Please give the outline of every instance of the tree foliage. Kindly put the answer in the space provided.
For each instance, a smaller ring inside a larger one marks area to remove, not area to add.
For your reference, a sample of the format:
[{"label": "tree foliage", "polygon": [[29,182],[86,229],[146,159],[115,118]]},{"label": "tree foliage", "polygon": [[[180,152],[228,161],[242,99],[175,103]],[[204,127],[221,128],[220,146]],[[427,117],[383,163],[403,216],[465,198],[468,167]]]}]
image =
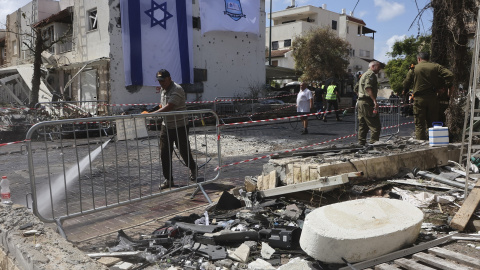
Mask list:
[{"label": "tree foliage", "polygon": [[295,60],[295,69],[303,73],[302,79],[306,81],[312,81],[325,79],[331,77],[335,77],[340,78],[344,75],[349,63],[349,51],[351,47],[349,43],[343,39],[339,38],[333,31],[327,28],[315,28],[300,36],[295,37],[292,43],[293,52],[293,56]]},{"label": "tree foliage", "polygon": [[401,41],[397,41],[392,47],[392,51],[388,55],[393,58],[393,59],[388,62],[384,70],[388,76],[390,84],[392,88],[397,94],[402,93],[403,89],[403,82],[409,69],[411,64],[417,64],[416,56],[419,51],[430,51],[431,36],[420,36],[416,38],[412,36]]}]

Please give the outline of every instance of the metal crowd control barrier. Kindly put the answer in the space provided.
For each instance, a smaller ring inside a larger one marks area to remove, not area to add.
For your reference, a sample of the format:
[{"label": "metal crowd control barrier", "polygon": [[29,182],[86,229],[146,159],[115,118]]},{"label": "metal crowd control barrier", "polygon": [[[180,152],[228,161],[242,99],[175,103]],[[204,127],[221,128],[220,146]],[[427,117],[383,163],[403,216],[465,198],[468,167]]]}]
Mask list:
[{"label": "metal crowd control barrier", "polygon": [[253,99],[241,99],[234,97],[216,97],[214,101],[214,108],[215,112],[219,115],[219,117],[223,124],[225,124],[225,121],[244,118],[245,119],[252,120],[251,117],[255,112],[254,101]]},{"label": "metal crowd control barrier", "polygon": [[[62,225],[63,220],[73,218],[151,198],[196,187],[195,194],[200,190],[211,204],[210,199],[201,185],[217,180],[221,171],[214,171],[221,163],[219,132],[219,117],[211,110],[193,110],[189,111],[73,119],[41,122],[31,127],[26,136],[33,213],[44,222],[56,222],[60,233],[66,238]],[[160,147],[162,119],[167,119],[170,124],[168,117],[178,120],[174,125],[179,131],[172,133],[172,129],[167,129],[166,135],[170,134],[168,144],[172,147],[182,130],[188,134],[192,156],[198,168],[198,178],[192,182],[190,178],[191,171],[188,166],[192,159],[183,159],[178,149],[189,144],[175,143],[176,149],[169,148],[171,164],[170,172],[176,185],[164,188],[160,186],[164,180]],[[89,128],[92,121],[99,123],[108,123],[112,128],[106,136],[98,124],[95,129]],[[58,140],[52,141],[47,138],[46,129],[56,129],[60,135]],[[212,125],[204,125],[207,117]],[[84,125],[84,129],[75,128]],[[44,136],[34,136],[41,133]]]},{"label": "metal crowd control barrier", "polygon": [[[380,137],[392,136],[399,133],[400,127],[401,103],[400,105],[401,99],[399,98],[391,98],[387,99],[376,99],[379,106],[379,111],[382,130],[381,129]],[[355,110],[355,133],[358,133],[358,109],[356,103]],[[393,128],[383,129],[385,127],[391,127]]]}]

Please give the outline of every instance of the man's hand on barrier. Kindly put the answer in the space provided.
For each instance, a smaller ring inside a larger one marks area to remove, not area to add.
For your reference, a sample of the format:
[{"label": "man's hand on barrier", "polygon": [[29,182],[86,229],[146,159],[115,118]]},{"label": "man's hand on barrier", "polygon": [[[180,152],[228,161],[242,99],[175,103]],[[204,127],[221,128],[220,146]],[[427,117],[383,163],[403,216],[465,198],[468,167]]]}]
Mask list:
[{"label": "man's hand on barrier", "polygon": [[149,112],[147,111],[142,111],[141,114],[149,114]]}]

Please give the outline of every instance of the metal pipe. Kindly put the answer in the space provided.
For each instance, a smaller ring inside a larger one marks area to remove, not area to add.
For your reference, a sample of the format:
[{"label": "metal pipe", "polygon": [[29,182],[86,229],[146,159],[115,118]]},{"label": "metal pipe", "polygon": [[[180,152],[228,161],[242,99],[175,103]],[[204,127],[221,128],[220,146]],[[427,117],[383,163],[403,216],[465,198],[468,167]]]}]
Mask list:
[{"label": "metal pipe", "polygon": [[[426,178],[430,178],[431,180],[455,187],[462,189],[463,188],[467,186],[464,184],[449,180],[445,178],[435,174],[429,172],[423,171],[417,168],[414,168],[413,170],[413,174],[416,176],[422,176]],[[467,188],[471,190],[473,188],[470,186]]]},{"label": "metal pipe", "polygon": [[271,49],[272,43],[272,0],[270,0],[270,8],[269,25],[269,66],[273,65],[272,64],[271,58],[271,54],[272,48]]}]

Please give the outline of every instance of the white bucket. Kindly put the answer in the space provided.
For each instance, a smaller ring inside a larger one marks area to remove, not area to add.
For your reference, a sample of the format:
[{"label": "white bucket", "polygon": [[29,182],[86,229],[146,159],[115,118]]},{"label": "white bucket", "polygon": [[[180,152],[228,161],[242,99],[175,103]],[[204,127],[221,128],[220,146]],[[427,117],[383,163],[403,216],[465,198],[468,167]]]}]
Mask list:
[{"label": "white bucket", "polygon": [[444,146],[449,144],[449,138],[448,127],[442,127],[443,123],[439,122],[434,122],[432,128],[429,128],[429,145],[432,146]]}]

